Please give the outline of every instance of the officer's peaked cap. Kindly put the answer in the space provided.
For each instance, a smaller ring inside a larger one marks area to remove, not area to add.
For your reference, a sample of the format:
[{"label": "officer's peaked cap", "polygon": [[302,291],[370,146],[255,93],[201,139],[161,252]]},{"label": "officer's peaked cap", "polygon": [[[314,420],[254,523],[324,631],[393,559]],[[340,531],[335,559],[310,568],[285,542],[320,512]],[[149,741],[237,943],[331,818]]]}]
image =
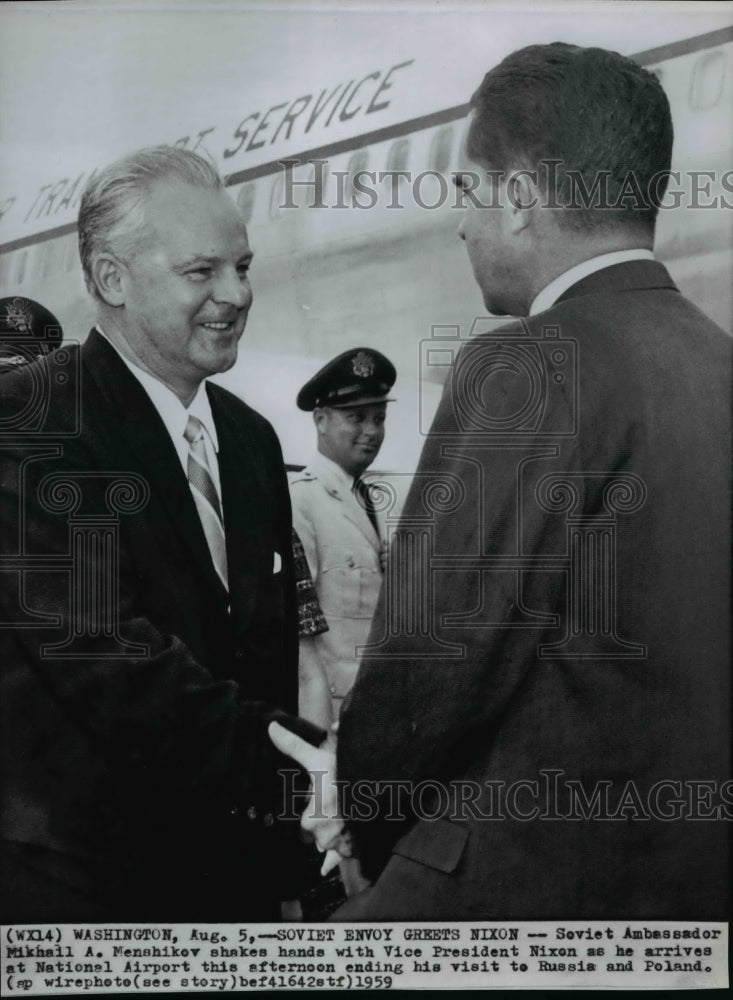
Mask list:
[{"label": "officer's peaked cap", "polygon": [[389,393],[396,380],[396,371],[393,364],[381,353],[371,348],[356,347],[342,353],[321,368],[299,391],[296,402],[300,410],[311,411],[320,406],[327,406],[336,408],[390,402]]}]

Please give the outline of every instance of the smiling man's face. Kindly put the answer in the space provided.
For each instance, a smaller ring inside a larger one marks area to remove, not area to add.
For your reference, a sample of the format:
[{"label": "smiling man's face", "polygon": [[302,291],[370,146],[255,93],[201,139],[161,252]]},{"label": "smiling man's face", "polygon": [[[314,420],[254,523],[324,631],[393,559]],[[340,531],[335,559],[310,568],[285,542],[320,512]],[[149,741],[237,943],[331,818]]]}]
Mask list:
[{"label": "smiling man's face", "polygon": [[341,408],[322,407],[313,412],[318,434],[318,444],[320,452],[335,462],[350,475],[358,477],[370,466],[377,456],[384,439],[386,412],[385,402]]},{"label": "smiling man's face", "polygon": [[144,224],[140,245],[121,267],[121,280],[124,294],[122,328],[126,342],[141,365],[181,395],[192,394],[204,377],[230,369],[236,361],[239,342],[253,298],[248,275],[251,256],[245,225],[237,208],[224,190],[212,190],[177,180],[166,183],[156,182],[144,201]]}]

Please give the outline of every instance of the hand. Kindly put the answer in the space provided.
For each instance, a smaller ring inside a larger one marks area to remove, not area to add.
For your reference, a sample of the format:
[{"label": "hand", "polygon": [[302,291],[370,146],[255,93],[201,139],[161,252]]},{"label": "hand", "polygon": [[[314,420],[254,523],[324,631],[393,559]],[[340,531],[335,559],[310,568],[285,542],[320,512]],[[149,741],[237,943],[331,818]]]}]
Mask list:
[{"label": "hand", "polygon": [[[338,792],[335,782],[335,755],[332,750],[315,747],[276,722],[271,722],[268,728],[269,735],[276,748],[294,760],[311,774],[311,790],[308,803],[301,819],[301,827],[311,835],[320,851],[336,850],[341,854],[340,845],[344,823],[339,813]],[[342,849],[348,849],[345,842]]]},{"label": "hand", "polygon": [[347,831],[342,831],[334,847],[327,850],[325,856],[320,872],[321,876],[325,876],[337,866],[342,858],[349,858],[353,856],[351,834]]}]

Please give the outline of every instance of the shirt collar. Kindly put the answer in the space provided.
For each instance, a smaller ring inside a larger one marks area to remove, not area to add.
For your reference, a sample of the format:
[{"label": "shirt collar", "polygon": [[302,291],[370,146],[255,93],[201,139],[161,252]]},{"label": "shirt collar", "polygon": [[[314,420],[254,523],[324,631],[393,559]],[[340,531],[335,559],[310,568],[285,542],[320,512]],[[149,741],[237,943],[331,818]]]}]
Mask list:
[{"label": "shirt collar", "polygon": [[168,386],[123,355],[106,335],[99,324],[96,329],[117,352],[121,359],[146,392],[166,427],[171,438],[178,442],[184,435],[189,415],[194,415],[200,420],[213,445],[214,449],[218,454],[218,439],[206,387],[205,381],[201,382],[194,398],[187,409],[178,397]]},{"label": "shirt collar", "polygon": [[613,265],[638,260],[653,260],[654,256],[651,250],[645,249],[632,249],[612,252],[593,257],[574,266],[558,276],[542,289],[533,301],[528,314],[532,316],[551,307],[563,293],[580,280],[600,270]]},{"label": "shirt collar", "polygon": [[317,473],[320,472],[325,474],[333,481],[336,486],[340,488],[346,493],[352,490],[355,481],[354,477],[347,473],[343,468],[320,452],[317,452],[309,463],[310,468]]}]

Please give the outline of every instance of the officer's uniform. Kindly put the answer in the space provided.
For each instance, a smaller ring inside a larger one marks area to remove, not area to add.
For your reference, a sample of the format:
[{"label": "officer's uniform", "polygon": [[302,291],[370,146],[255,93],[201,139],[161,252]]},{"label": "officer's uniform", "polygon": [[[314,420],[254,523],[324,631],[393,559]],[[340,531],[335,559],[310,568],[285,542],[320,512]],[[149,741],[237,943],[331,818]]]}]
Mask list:
[{"label": "officer's uniform", "polygon": [[[360,657],[356,649],[366,643],[382,581],[381,552],[386,530],[376,514],[376,528],[360,497],[356,495],[354,477],[325,455],[316,453],[304,470],[290,480],[294,527],[302,542],[321,606],[329,629],[311,640],[326,675],[333,699],[334,718],[338,718],[342,700],[354,683]],[[301,390],[296,401],[300,409],[311,411],[318,406],[341,408],[385,402],[396,377],[395,368],[382,354],[366,348],[355,348],[339,356],[318,372]]]},{"label": "officer's uniform", "polygon": [[316,454],[308,465],[291,483],[294,527],[301,539],[329,630],[314,637],[321,662],[325,670],[334,702],[336,719],[341,701],[353,685],[358,664],[357,647],[366,643],[382,580],[380,561],[381,542],[353,490],[353,478],[324,455]]}]

